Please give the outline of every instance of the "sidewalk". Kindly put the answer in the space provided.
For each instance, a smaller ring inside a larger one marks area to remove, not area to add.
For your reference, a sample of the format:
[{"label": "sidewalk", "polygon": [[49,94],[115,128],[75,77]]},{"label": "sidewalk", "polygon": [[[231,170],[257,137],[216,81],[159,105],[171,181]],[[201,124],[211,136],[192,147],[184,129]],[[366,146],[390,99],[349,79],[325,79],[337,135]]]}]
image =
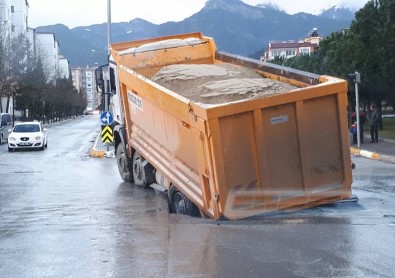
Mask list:
[{"label": "sidewalk", "polygon": [[361,156],[372,159],[395,164],[395,140],[384,139],[379,137],[379,143],[369,143],[371,138],[367,135],[364,139],[364,143],[360,145],[359,149],[356,144],[350,146],[350,153],[357,156]]}]

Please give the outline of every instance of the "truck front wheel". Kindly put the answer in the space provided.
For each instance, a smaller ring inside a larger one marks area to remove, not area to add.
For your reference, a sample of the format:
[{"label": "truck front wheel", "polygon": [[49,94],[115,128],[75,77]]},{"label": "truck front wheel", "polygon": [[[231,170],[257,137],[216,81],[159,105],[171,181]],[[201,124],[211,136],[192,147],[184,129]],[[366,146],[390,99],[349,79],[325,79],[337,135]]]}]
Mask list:
[{"label": "truck front wheel", "polygon": [[121,143],[119,143],[116,150],[116,156],[118,169],[122,179],[127,182],[133,182],[133,177],[132,173],[131,168],[129,165],[129,159],[126,152],[125,151],[125,146]]},{"label": "truck front wheel", "polygon": [[199,214],[199,210],[197,206],[193,203],[182,193],[174,186],[171,186],[169,192],[169,207],[170,213],[186,215],[193,216],[198,216]]},{"label": "truck front wheel", "polygon": [[139,187],[146,188],[155,181],[155,177],[154,170],[153,166],[138,153],[138,151],[134,151],[132,167],[133,171],[133,177],[135,185]]}]

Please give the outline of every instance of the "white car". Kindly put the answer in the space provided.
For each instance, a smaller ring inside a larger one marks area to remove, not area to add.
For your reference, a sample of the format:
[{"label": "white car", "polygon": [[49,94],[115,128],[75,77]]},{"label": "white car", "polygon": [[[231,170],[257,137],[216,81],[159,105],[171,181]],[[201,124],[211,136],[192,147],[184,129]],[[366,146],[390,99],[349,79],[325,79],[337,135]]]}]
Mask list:
[{"label": "white car", "polygon": [[47,136],[46,129],[42,127],[41,122],[22,122],[16,124],[10,132],[8,139],[8,149],[10,152],[17,149],[23,149],[34,148],[38,149],[43,150],[47,147]]}]

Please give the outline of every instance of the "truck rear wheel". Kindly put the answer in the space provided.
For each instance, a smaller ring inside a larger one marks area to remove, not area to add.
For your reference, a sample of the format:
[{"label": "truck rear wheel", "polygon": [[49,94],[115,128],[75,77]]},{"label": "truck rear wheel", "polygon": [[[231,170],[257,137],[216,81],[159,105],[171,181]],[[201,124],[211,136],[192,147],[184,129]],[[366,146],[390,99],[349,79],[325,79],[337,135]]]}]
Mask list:
[{"label": "truck rear wheel", "polygon": [[129,159],[126,152],[125,151],[125,146],[121,143],[119,143],[116,150],[116,156],[118,169],[121,177],[124,181],[129,182],[133,182],[133,177],[129,161]]},{"label": "truck rear wheel", "polygon": [[186,215],[193,216],[198,216],[199,214],[199,210],[197,206],[193,203],[182,193],[174,186],[171,186],[169,192],[168,197],[169,195],[169,207],[170,213]]},{"label": "truck rear wheel", "polygon": [[132,167],[133,171],[133,177],[135,185],[139,187],[146,188],[155,181],[155,177],[154,170],[153,166],[146,160],[136,151],[134,152],[133,159]]}]

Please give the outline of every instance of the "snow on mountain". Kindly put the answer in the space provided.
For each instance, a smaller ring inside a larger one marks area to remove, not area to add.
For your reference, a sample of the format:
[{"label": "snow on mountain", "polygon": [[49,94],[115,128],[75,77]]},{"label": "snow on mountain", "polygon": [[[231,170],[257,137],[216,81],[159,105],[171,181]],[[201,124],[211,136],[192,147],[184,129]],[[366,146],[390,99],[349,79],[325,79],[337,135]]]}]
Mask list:
[{"label": "snow on mountain", "polygon": [[329,18],[335,20],[353,20],[355,16],[355,13],[357,10],[351,7],[349,7],[338,5],[336,5],[331,7],[328,9],[324,10],[323,9],[319,15],[323,17]]},{"label": "snow on mountain", "polygon": [[314,1],[309,2],[298,5],[288,2],[284,5],[285,1],[278,1],[274,2],[274,0],[261,0],[261,4],[256,5],[256,7],[276,10],[285,12],[291,14],[306,13],[319,16],[329,10],[331,11],[329,15],[325,14],[326,17],[338,20],[343,16],[349,18],[352,13],[352,19],[356,11],[363,7],[363,3],[359,0],[338,0],[336,5],[336,0],[327,5],[323,5],[322,2]]},{"label": "snow on mountain", "polygon": [[280,11],[285,12],[280,6],[275,3],[268,1],[270,2],[265,2],[261,4],[256,5],[256,7],[260,8],[271,9]]}]

